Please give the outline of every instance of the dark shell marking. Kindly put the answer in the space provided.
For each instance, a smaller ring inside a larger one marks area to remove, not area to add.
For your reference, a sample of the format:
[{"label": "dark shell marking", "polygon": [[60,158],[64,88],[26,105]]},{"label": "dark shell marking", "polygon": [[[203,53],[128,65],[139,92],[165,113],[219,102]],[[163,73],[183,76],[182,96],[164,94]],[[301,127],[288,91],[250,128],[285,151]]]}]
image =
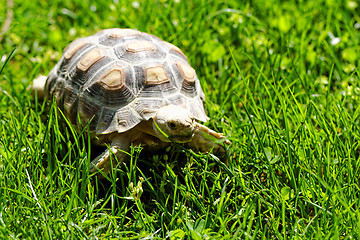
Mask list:
[{"label": "dark shell marking", "polygon": [[171,104],[181,106],[187,109],[200,121],[208,120],[203,107],[204,94],[201,89],[199,81],[194,70],[189,64],[186,57],[179,48],[152,35],[129,29],[107,29],[88,37],[77,39],[66,48],[60,60],[48,76],[46,84],[45,91],[49,99],[56,98],[57,105],[62,109],[66,117],[74,124],[78,124],[78,118],[82,126],[88,124],[90,120],[90,130],[98,134],[105,134],[113,132],[124,132],[135,126],[140,122],[153,117],[159,107]]}]

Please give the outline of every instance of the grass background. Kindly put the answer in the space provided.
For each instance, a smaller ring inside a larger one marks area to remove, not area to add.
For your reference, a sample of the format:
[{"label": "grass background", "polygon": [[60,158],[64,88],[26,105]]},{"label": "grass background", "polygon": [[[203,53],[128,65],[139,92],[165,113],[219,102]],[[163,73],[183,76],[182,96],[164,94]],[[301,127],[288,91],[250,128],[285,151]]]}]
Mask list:
[{"label": "grass background", "polygon": [[[256,0],[247,2],[234,0],[218,1],[195,0],[101,1],[66,0],[42,1],[14,0],[14,13],[10,29],[4,33],[0,51],[0,239],[77,239],[81,238],[174,239],[313,239],[356,239],[360,237],[359,182],[359,149],[360,37],[360,7],[358,1],[337,1],[333,0],[303,1]],[[34,101],[27,87],[38,74],[47,74],[55,64],[67,44],[76,38],[92,34],[102,29],[111,27],[132,28],[151,33],[180,47],[196,70],[207,98],[206,107],[210,120],[206,125],[227,135],[233,144],[229,148],[229,163],[225,164],[213,155],[197,155],[176,146],[161,153],[149,154],[140,149],[132,149],[130,162],[112,173],[108,182],[91,181],[87,172],[90,156],[96,149],[90,147],[86,131],[79,135],[70,127],[63,129],[58,123],[61,118],[53,108]],[[4,23],[8,9],[6,0],[0,0],[0,23]]]}]

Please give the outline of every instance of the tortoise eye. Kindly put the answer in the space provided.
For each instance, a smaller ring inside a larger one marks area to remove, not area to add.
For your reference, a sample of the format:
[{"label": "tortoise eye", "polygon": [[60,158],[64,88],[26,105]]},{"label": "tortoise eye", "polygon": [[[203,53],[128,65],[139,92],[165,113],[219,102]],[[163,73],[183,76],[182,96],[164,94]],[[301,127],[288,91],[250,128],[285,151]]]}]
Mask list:
[{"label": "tortoise eye", "polygon": [[176,123],[172,122],[168,122],[168,127],[174,130],[174,128],[175,130],[177,126]]}]

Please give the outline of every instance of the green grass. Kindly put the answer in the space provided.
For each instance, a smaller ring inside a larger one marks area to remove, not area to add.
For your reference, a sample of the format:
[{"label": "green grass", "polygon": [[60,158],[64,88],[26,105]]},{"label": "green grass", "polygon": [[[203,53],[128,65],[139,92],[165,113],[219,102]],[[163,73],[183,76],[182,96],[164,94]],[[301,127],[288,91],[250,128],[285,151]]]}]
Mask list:
[{"label": "green grass", "polygon": [[[236,0],[219,1],[191,0],[170,1],[154,0],[136,2],[116,0],[107,3],[88,1],[14,1],[14,15],[10,29],[6,32],[0,46],[0,239],[84,239],[88,238],[169,239],[360,239],[359,181],[360,173],[360,80],[360,7],[356,1],[336,1],[332,0],[304,1],[255,0],[247,3]],[[27,87],[38,74],[47,74],[57,61],[66,45],[76,38],[92,34],[101,29],[111,27],[134,28],[154,34],[180,47],[186,54],[199,77],[206,96],[206,107],[210,120],[208,126],[229,136],[233,144],[228,148],[230,157],[227,165],[212,155],[198,155],[176,146],[162,152],[149,154],[144,150],[133,148],[130,161],[110,174],[110,181],[95,182],[88,174],[89,161],[99,150],[90,146],[86,130],[78,135],[70,126],[63,128],[56,109],[34,101]],[[6,0],[0,0],[0,24],[6,19]]]}]

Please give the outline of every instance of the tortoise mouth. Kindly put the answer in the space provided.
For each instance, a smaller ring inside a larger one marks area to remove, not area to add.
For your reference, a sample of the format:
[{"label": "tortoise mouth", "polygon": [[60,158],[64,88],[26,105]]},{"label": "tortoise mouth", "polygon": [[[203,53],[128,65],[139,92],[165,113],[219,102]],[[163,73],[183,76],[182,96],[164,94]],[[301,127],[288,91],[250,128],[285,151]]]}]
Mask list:
[{"label": "tortoise mouth", "polygon": [[186,143],[191,141],[193,136],[193,133],[188,135],[184,135],[178,136],[180,135],[174,136],[170,136],[169,139],[177,143]]}]

